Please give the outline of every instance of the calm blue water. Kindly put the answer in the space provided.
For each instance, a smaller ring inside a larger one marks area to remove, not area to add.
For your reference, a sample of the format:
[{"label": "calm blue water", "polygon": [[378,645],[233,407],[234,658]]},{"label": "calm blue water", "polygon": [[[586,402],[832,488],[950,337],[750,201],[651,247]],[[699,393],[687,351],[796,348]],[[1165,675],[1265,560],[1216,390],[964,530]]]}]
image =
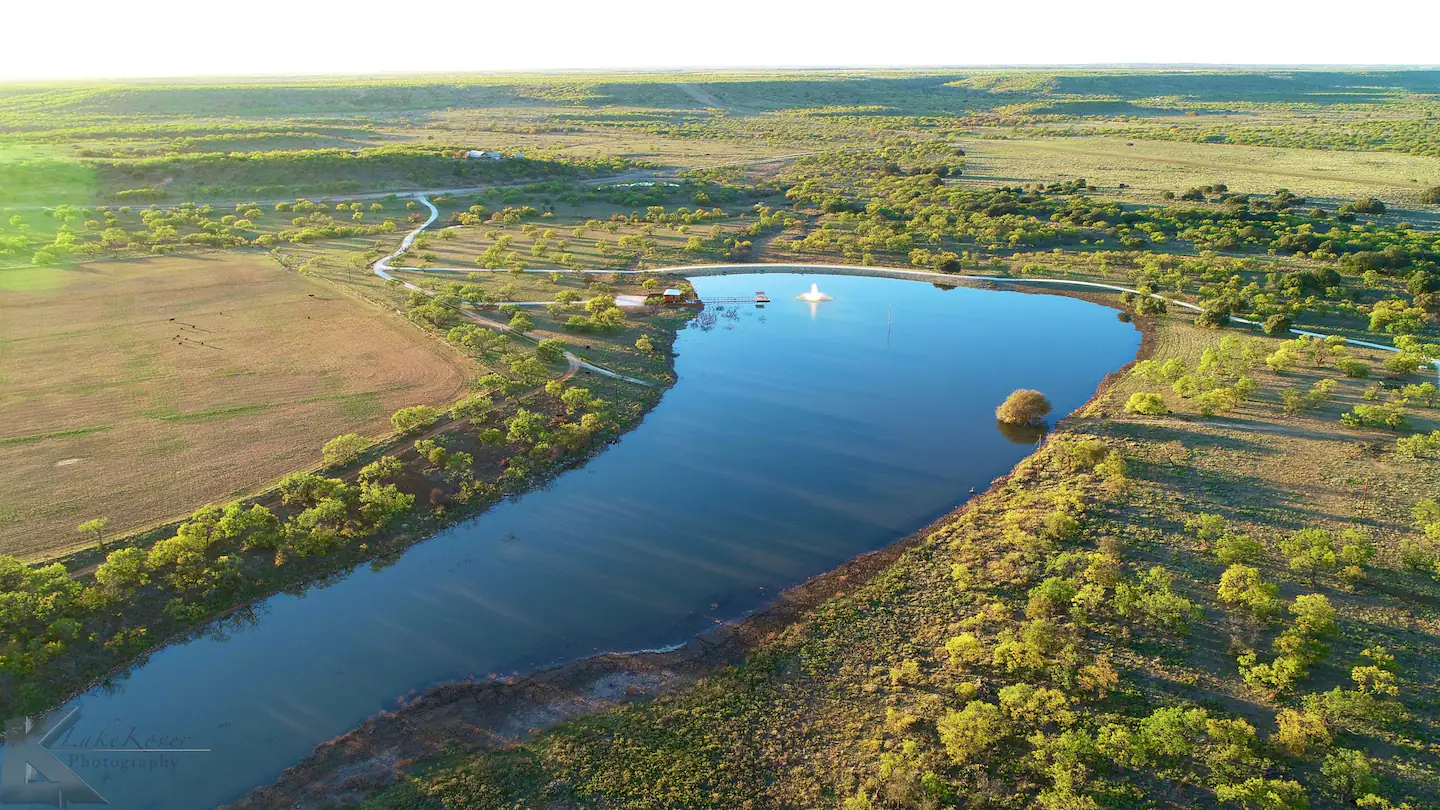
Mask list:
[{"label": "calm blue water", "polygon": [[[747,305],[683,332],[677,344],[679,382],[640,426],[584,468],[564,475],[547,491],[532,493],[414,547],[390,568],[358,571],[334,584],[265,601],[255,624],[158,652],[112,692],[94,691],[72,703],[82,711],[69,740],[101,734],[161,735],[160,747],[211,749],[184,753],[92,755],[88,766],[69,750],[56,753],[115,807],[191,810],[234,799],[412,690],[467,676],[520,672],[604,650],[628,650],[669,644],[763,605],[778,590],[908,534],[963,502],[971,486],[982,490],[1031,449],[1009,441],[996,430],[992,410],[1013,388],[1031,386],[1047,393],[1062,416],[1090,397],[1101,377],[1133,358],[1141,336],[1109,309],[1061,297],[956,289],[888,279],[772,274],[696,279],[702,298],[769,292],[775,302],[763,310]],[[836,299],[812,306],[793,299],[813,282]]]}]

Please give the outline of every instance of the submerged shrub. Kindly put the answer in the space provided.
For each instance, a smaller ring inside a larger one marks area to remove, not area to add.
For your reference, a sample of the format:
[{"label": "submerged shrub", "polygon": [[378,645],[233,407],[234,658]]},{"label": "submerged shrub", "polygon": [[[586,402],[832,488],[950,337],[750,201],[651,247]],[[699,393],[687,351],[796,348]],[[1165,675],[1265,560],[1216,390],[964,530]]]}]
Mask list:
[{"label": "submerged shrub", "polygon": [[1029,389],[1020,389],[1011,393],[1003,403],[996,409],[996,417],[999,421],[1011,424],[1032,424],[1040,422],[1052,409],[1051,403],[1041,392]]}]

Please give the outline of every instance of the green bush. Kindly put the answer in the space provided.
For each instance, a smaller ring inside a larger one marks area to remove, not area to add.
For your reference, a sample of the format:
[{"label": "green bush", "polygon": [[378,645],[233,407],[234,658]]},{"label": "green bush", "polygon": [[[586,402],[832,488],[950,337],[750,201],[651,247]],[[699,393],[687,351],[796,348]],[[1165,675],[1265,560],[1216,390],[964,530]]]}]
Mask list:
[{"label": "green bush", "polygon": [[476,393],[467,396],[458,401],[452,408],[453,413],[458,417],[475,419],[483,417],[493,409],[493,402],[486,394]]},{"label": "green bush", "polygon": [[1292,326],[1292,321],[1290,317],[1282,314],[1268,316],[1264,321],[1262,327],[1263,331],[1268,335],[1282,335],[1287,333]]},{"label": "green bush", "polygon": [[508,324],[508,328],[513,331],[519,333],[528,333],[534,329],[534,321],[530,316],[522,312],[515,312]]},{"label": "green bush", "polygon": [[1350,212],[1371,215],[1383,215],[1387,209],[1383,201],[1370,197],[1365,197],[1340,205],[1338,211],[1343,212]]},{"label": "green bush", "polygon": [[441,412],[432,406],[420,405],[401,409],[392,414],[391,421],[393,428],[399,433],[408,433],[428,427],[440,418]]},{"label": "green bush", "polygon": [[322,457],[325,464],[329,466],[341,465],[351,461],[371,445],[370,440],[353,433],[347,433],[337,437],[325,443],[322,448]]},{"label": "green bush", "polygon": [[1127,412],[1150,416],[1157,416],[1167,414],[1169,410],[1160,394],[1143,392],[1136,392],[1129,397],[1124,407]]},{"label": "green bush", "polygon": [[1348,377],[1355,378],[1365,378],[1369,376],[1370,370],[1369,364],[1361,360],[1353,358],[1342,358],[1336,361],[1336,367]]},{"label": "green bush", "polygon": [[540,341],[536,348],[536,357],[541,361],[549,364],[558,363],[563,360],[566,349],[565,341],[553,338]]},{"label": "green bush", "polygon": [[980,701],[971,701],[960,712],[951,712],[941,717],[936,723],[936,728],[947,753],[954,762],[961,764],[969,762],[1009,734],[1009,725],[1001,709],[996,705]]}]

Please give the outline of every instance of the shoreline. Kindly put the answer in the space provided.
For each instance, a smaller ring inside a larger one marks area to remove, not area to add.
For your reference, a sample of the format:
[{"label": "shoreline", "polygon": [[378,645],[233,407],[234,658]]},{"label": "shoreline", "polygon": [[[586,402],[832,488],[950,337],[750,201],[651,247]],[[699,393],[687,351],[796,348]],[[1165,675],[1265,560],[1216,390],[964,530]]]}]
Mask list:
[{"label": "shoreline", "polygon": [[[440,533],[480,517],[497,505],[511,498],[521,497],[547,488],[562,475],[581,469],[594,458],[642,424],[672,386],[673,382],[656,384],[653,389],[658,395],[638,412],[633,421],[619,426],[613,435],[575,455],[564,459],[562,463],[517,491],[501,493],[491,501],[475,504],[472,509],[456,510],[439,515],[432,513],[420,514],[415,524],[398,529],[384,547],[317,571],[309,577],[255,594],[207,616],[192,626],[171,633],[137,656],[116,664],[71,690],[39,714],[51,713],[115,678],[124,681],[129,672],[148,663],[152,656],[172,647],[197,639],[275,597],[291,593],[302,593],[331,581],[352,575],[361,565],[372,565],[399,557],[418,545],[434,538]],[[185,521],[181,518],[148,531],[163,536]],[[100,547],[90,547],[69,556],[92,552]]]},{"label": "shoreline", "polygon": [[[584,466],[604,449],[641,425],[679,378],[675,376],[673,346],[688,320],[672,336],[669,359],[670,382],[653,385],[658,396],[643,407],[631,423],[618,426],[616,433],[604,442],[587,449],[520,491],[503,493],[494,500],[456,514],[421,514],[414,525],[397,530],[385,547],[318,569],[305,578],[251,595],[207,616],[193,625],[173,631],[136,656],[114,664],[64,692],[63,696],[36,714],[51,712],[116,678],[123,680],[129,672],[147,663],[153,655],[196,638],[244,614],[269,599],[287,593],[306,590],[354,572],[359,566],[393,558],[453,527],[480,516],[505,499],[544,489],[562,474]],[[952,286],[1076,298],[1104,306],[1109,290],[1078,288],[1064,289],[1005,284],[1008,280],[954,277]],[[123,542],[113,541],[105,546],[89,546],[49,559],[88,574],[108,550],[124,546]],[[820,265],[813,268],[829,274],[887,278],[924,283],[937,283],[900,268],[851,267],[849,272],[837,272],[846,268]],[[189,516],[184,515],[135,533],[148,545],[173,533]],[[724,272],[697,274],[701,275],[743,275],[772,271],[773,266],[758,262],[751,270],[746,264],[713,265]],[[270,485],[246,501],[258,502],[275,490]],[[416,236],[434,222],[433,218],[407,234],[407,238]],[[885,270],[898,270],[901,275],[886,275]],[[1143,328],[1141,352],[1147,338]],[[396,437],[402,446],[407,437]],[[793,265],[803,273],[804,265]],[[726,624],[744,620],[743,616]]]},{"label": "shoreline", "polygon": [[[294,810],[327,807],[339,802],[354,802],[391,783],[427,759],[451,753],[475,753],[498,749],[566,721],[675,693],[725,667],[741,663],[751,650],[782,630],[802,622],[806,613],[852,586],[866,582],[1005,483],[1033,452],[963,503],[915,531],[781,591],[770,604],[675,645],[652,650],[602,653],[548,666],[515,679],[452,681],[433,685],[391,711],[381,711],[353,729],[316,747],[311,756],[285,769],[271,784],[257,787],[226,807],[232,810]],[[1047,436],[1062,430],[1071,419],[1088,412],[1129,368],[1153,355],[1159,339],[1153,315],[1132,321],[1142,337],[1134,358],[1102,378],[1091,397],[1056,423]],[[1094,302],[1095,291],[1032,290],[1032,294],[1058,294]]]}]

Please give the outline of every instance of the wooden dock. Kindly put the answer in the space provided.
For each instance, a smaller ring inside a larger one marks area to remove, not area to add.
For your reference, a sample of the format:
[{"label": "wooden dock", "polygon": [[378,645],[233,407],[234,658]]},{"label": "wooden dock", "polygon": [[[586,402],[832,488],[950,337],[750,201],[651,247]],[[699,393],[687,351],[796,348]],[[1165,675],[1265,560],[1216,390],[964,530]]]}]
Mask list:
[{"label": "wooden dock", "polygon": [[720,297],[703,299],[705,304],[738,304],[747,303],[762,306],[771,302],[771,298],[767,294],[762,291],[757,291],[752,297]]}]

